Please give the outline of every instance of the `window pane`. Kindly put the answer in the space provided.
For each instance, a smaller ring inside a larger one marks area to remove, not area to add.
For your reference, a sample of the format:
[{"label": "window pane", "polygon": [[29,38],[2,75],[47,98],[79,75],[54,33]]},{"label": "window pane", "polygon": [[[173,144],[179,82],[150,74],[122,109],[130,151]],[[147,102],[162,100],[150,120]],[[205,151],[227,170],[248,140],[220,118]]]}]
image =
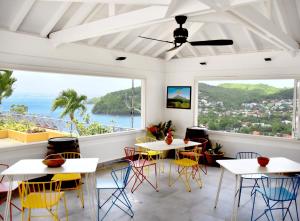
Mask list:
[{"label": "window pane", "polygon": [[292,133],[293,101],[294,80],[241,80],[239,81],[205,81],[199,82],[198,111],[198,124],[212,130],[270,136],[287,137],[291,137]]},{"label": "window pane", "polygon": [[103,77],[39,72],[20,71],[15,70],[11,76],[17,80],[13,85],[13,91],[11,95],[4,98],[1,105],[2,119],[9,115],[14,121],[23,122],[32,122],[32,127],[38,127],[48,129],[53,129],[69,133],[70,131],[75,134],[83,136],[118,131],[131,130],[134,128],[141,128],[141,80],[133,79]]}]

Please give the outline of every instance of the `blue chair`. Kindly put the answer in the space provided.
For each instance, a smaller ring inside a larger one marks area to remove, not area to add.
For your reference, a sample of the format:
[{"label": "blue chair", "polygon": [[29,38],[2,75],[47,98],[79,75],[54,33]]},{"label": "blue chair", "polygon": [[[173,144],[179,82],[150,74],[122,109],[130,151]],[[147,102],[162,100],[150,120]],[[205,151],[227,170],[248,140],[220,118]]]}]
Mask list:
[{"label": "blue chair", "polygon": [[[112,169],[111,174],[112,179],[106,180],[105,180],[101,178],[97,179],[96,187],[97,189],[97,197],[98,221],[100,220],[100,209],[102,209],[104,205],[106,205],[111,199],[111,203],[109,207],[106,212],[101,219],[102,220],[104,219],[113,206],[115,206],[119,208],[127,214],[132,217],[134,216],[133,210],[132,209],[132,205],[129,200],[129,199],[126,194],[125,189],[127,185],[129,176],[132,168],[129,162],[125,161],[128,165],[124,167],[116,169]],[[100,190],[113,190],[112,194],[107,198],[103,204],[100,203]]]},{"label": "blue chair", "polygon": [[[256,187],[260,187],[258,183],[258,182],[261,178],[266,177],[266,175],[260,174],[253,174],[249,175],[242,175],[241,177],[240,184],[240,188],[238,192],[239,196],[238,202],[238,206],[240,206],[240,202],[241,196],[242,188],[252,188],[251,193],[251,197],[254,193],[254,191]],[[261,155],[255,152],[238,152],[236,155],[236,159],[254,159],[260,156],[262,156]],[[243,186],[243,179],[252,180],[254,181],[254,185],[247,186]]]},{"label": "blue chair", "polygon": [[[292,221],[293,219],[289,208],[294,200],[297,219],[299,221],[299,219],[296,199],[300,184],[300,176],[295,176],[293,177],[268,177],[265,179],[267,182],[262,181],[262,188],[255,188],[253,203],[251,218],[251,221],[260,219],[264,215],[266,215],[267,219],[270,221],[269,217],[267,212],[270,212],[271,220],[274,221],[274,217],[271,210],[281,210],[282,220],[286,220],[285,219],[288,213]],[[257,193],[261,194],[265,202],[267,207],[262,214],[261,214],[255,219],[253,219],[254,209],[255,202]]]}]

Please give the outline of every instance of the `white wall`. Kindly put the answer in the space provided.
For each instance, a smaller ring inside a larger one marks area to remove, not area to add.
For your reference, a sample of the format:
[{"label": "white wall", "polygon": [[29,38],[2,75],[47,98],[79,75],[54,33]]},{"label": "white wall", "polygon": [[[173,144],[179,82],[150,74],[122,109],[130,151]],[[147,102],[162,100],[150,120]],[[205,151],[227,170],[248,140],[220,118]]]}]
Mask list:
[{"label": "white wall", "polygon": [[[160,108],[163,104],[164,75],[162,73],[164,62],[160,60],[127,53],[75,44],[63,45],[55,49],[49,40],[38,37],[4,31],[0,29],[0,69],[8,68],[13,69],[31,70],[51,72],[89,75],[110,76],[114,77],[137,78],[144,80],[145,96],[146,107],[145,112],[146,125],[163,120],[163,109]],[[135,137],[139,136],[144,132],[139,131],[110,135],[102,135],[85,138],[80,138],[80,144],[81,150],[84,156],[99,157],[100,162],[116,159],[124,156],[123,150],[124,146],[132,146],[135,142]],[[46,142],[41,143],[17,146],[13,148],[4,148],[0,146],[0,162],[7,162],[12,163],[22,158],[32,158],[41,157],[45,154],[46,146]],[[114,60],[118,56],[126,56],[127,60],[120,62]]]},{"label": "white wall", "polygon": [[[192,86],[192,108],[189,110],[165,108],[165,120],[172,120],[178,129],[177,134],[182,137],[185,135],[185,128],[196,124],[195,113],[197,110],[196,106],[197,102],[197,82],[200,80],[215,80],[238,79],[278,79],[285,78],[287,79],[300,78],[300,55],[294,56],[285,52],[263,52],[261,53],[256,53],[237,55],[232,56],[228,55],[213,57],[209,57],[186,59],[175,59],[170,61],[167,65],[165,70],[166,74],[165,95],[166,93],[166,87],[170,85],[179,85]],[[247,135],[241,135],[229,133],[213,132],[209,133],[211,139],[224,145],[224,149],[227,156],[234,157],[235,153],[239,151],[256,151],[269,156],[285,156],[295,160],[300,161],[300,141],[293,141],[282,138],[271,138]],[[263,61],[265,57],[271,57],[273,61],[269,62]],[[207,66],[202,66],[198,63],[203,61],[207,62]]]}]

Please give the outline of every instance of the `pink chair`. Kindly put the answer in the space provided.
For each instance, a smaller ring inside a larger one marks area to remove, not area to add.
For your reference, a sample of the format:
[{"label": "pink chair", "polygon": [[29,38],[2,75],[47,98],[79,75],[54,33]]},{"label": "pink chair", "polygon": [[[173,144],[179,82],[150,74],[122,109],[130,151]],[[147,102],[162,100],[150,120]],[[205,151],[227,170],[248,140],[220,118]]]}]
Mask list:
[{"label": "pink chair", "polygon": [[[0,176],[0,196],[1,194],[0,201],[0,205],[5,202],[6,202],[6,196],[9,189],[9,182],[5,182],[4,180],[5,176]],[[14,207],[18,210],[20,211],[22,210],[18,207],[12,202],[10,202],[10,221],[12,221],[12,207]],[[13,182],[12,187],[12,191],[13,191],[18,188],[18,182]],[[9,166],[5,164],[0,164],[0,168],[7,169]],[[4,220],[4,218],[0,213],[0,219],[3,220]]]}]

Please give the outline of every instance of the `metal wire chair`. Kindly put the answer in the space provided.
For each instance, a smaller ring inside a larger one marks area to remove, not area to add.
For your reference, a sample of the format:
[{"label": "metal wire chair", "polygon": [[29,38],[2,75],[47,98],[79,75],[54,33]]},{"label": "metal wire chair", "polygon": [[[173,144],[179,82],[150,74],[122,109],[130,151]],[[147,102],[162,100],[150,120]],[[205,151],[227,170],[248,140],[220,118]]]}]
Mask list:
[{"label": "metal wire chair", "polygon": [[[241,196],[242,188],[252,188],[251,191],[251,197],[254,193],[254,191],[256,187],[260,187],[258,183],[258,182],[262,177],[266,177],[266,175],[260,174],[253,174],[249,175],[242,175],[241,177],[240,184],[240,188],[238,192],[239,196],[238,202],[238,206],[240,206],[240,202]],[[254,159],[260,156],[262,156],[258,153],[254,152],[238,152],[236,155],[236,159]],[[254,185],[247,186],[243,186],[243,180],[245,179],[252,180],[254,181]]]},{"label": "metal wire chair", "polygon": [[[119,208],[131,217],[133,217],[134,213],[132,209],[132,205],[129,200],[129,199],[126,194],[125,188],[126,188],[131,170],[131,166],[129,162],[130,161],[125,161],[127,164],[127,166],[120,168],[116,169],[112,169],[111,174],[112,179],[108,180],[99,179],[96,186],[97,190],[97,194],[98,216],[98,221],[100,220],[100,209],[102,209],[111,199],[111,205],[102,217],[101,220],[103,220],[112,208],[113,206],[117,206]],[[100,203],[100,190],[107,190],[109,189],[114,190],[114,192],[107,198],[103,204]]]},{"label": "metal wire chair", "polygon": [[[269,221],[268,211],[270,213],[272,221],[274,221],[274,217],[272,211],[275,210],[281,210],[282,220],[286,220],[285,219],[288,213],[292,221],[293,219],[290,210],[290,206],[294,200],[297,219],[299,221],[299,217],[298,212],[296,199],[300,184],[300,179],[299,175],[294,177],[268,177],[262,181],[262,188],[255,188],[251,217],[251,221],[260,219],[263,215],[267,215],[266,216]],[[254,213],[254,209],[256,198],[257,193],[261,194],[266,204],[266,208],[263,213],[258,216],[257,218],[253,219]]]}]

